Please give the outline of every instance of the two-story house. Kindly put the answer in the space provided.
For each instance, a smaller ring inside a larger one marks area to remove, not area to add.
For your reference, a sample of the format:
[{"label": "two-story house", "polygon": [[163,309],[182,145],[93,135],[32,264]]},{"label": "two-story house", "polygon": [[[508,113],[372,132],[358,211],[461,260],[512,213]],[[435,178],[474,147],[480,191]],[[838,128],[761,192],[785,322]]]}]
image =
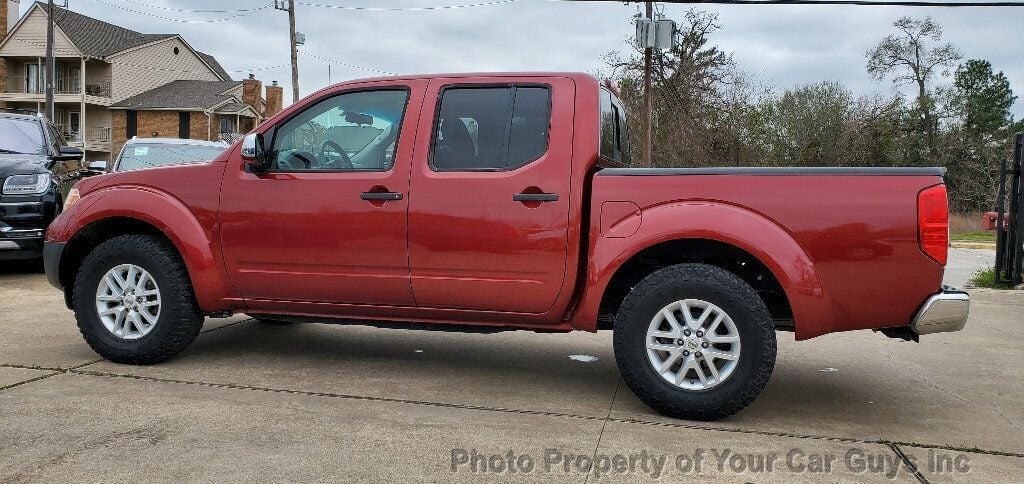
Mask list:
[{"label": "two-story house", "polygon": [[[81,147],[89,160],[109,160],[116,155],[125,141],[133,136],[233,140],[281,109],[283,90],[278,85],[267,86],[264,98],[262,83],[251,76],[243,81],[234,81],[214,57],[196,50],[178,34],[146,34],[127,29],[61,8],[55,8],[53,13],[55,26],[55,118],[51,121],[59,127],[71,145]],[[36,2],[15,23],[20,2],[16,0],[0,0],[0,19],[7,33],[0,43],[0,101],[6,108],[45,113],[45,71],[46,35],[49,12],[46,3]]]}]

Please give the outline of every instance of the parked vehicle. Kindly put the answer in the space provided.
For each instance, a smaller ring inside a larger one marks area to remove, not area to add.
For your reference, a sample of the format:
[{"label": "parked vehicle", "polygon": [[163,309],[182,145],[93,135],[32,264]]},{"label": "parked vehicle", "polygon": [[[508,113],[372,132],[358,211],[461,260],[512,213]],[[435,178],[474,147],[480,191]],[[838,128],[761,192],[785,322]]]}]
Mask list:
[{"label": "parked vehicle", "polygon": [[127,171],[137,169],[213,160],[228,148],[228,144],[222,141],[208,141],[188,139],[168,138],[132,138],[125,143],[113,165],[112,171]]},{"label": "parked vehicle", "polygon": [[385,78],[349,82],[323,89],[276,115],[212,162],[104,175],[80,181],[70,204],[48,231],[45,264],[50,283],[62,289],[85,338],[95,351],[112,361],[135,364],[162,362],[183,350],[197,336],[205,317],[243,312],[267,321],[321,321],[471,331],[520,329],[549,332],[612,330],[617,363],[628,386],[642,401],[669,416],[705,420],[724,418],[748,405],[766,385],[776,359],[776,330],[793,331],[799,341],[838,331],[878,329],[890,336],[917,340],[919,335],[962,329],[970,304],[966,293],[940,287],[947,255],[948,210],[941,168],[629,168],[626,116],[614,92],[586,74],[476,74]]},{"label": "parked vehicle", "polygon": [[55,127],[43,118],[35,115],[0,112],[0,220],[0,260],[41,258],[45,228],[61,210],[64,195],[69,191],[72,183],[80,177],[83,152],[79,148],[67,146]]}]

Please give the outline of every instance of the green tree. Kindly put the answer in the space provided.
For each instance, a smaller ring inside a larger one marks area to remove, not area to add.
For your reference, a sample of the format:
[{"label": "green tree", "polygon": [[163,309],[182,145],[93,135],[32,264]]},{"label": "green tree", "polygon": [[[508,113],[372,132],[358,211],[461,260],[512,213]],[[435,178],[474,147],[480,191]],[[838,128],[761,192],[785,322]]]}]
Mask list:
[{"label": "green tree", "polygon": [[967,134],[972,135],[995,134],[1001,132],[1014,123],[1010,111],[1017,98],[1013,93],[1008,80],[1002,71],[995,73],[990,62],[986,60],[968,60],[957,69],[954,84],[953,103],[959,110],[963,120],[963,127]]},{"label": "green tree", "polygon": [[886,36],[872,49],[867,52],[867,71],[877,82],[891,77],[894,83],[900,84],[913,83],[917,89],[915,112],[918,121],[916,129],[924,134],[929,161],[935,160],[937,153],[936,138],[939,126],[932,83],[936,76],[953,67],[962,56],[952,44],[932,45],[941,41],[943,31],[941,26],[930,17],[915,19],[908,17],[902,17],[893,24],[900,32]]}]

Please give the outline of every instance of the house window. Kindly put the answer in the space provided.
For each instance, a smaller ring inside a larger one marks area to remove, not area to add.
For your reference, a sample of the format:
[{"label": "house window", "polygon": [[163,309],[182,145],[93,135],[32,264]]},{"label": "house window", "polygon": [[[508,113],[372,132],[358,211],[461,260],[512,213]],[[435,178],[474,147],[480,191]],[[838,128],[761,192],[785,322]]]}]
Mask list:
[{"label": "house window", "polygon": [[40,93],[43,91],[39,88],[42,84],[40,76],[40,69],[38,64],[26,64],[25,85],[25,93]]}]

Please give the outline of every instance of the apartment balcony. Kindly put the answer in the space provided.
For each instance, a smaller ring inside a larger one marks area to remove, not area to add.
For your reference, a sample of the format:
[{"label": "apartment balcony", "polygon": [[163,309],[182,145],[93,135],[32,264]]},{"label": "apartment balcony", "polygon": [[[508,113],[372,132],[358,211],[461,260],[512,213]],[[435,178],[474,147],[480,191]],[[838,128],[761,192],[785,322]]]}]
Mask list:
[{"label": "apartment balcony", "polygon": [[111,127],[107,126],[86,126],[84,137],[78,127],[60,124],[56,126],[59,132],[63,134],[68,145],[78,147],[90,151],[110,152],[112,148]]},{"label": "apartment balcony", "polygon": [[[45,84],[42,80],[32,81],[23,76],[0,76],[0,100],[15,102],[45,102]],[[107,106],[111,105],[111,79],[98,78],[96,79],[87,79],[84,86],[84,99],[86,103]],[[54,102],[61,102],[80,103],[83,99],[83,87],[79,78],[75,77],[58,78],[54,91]]]}]

